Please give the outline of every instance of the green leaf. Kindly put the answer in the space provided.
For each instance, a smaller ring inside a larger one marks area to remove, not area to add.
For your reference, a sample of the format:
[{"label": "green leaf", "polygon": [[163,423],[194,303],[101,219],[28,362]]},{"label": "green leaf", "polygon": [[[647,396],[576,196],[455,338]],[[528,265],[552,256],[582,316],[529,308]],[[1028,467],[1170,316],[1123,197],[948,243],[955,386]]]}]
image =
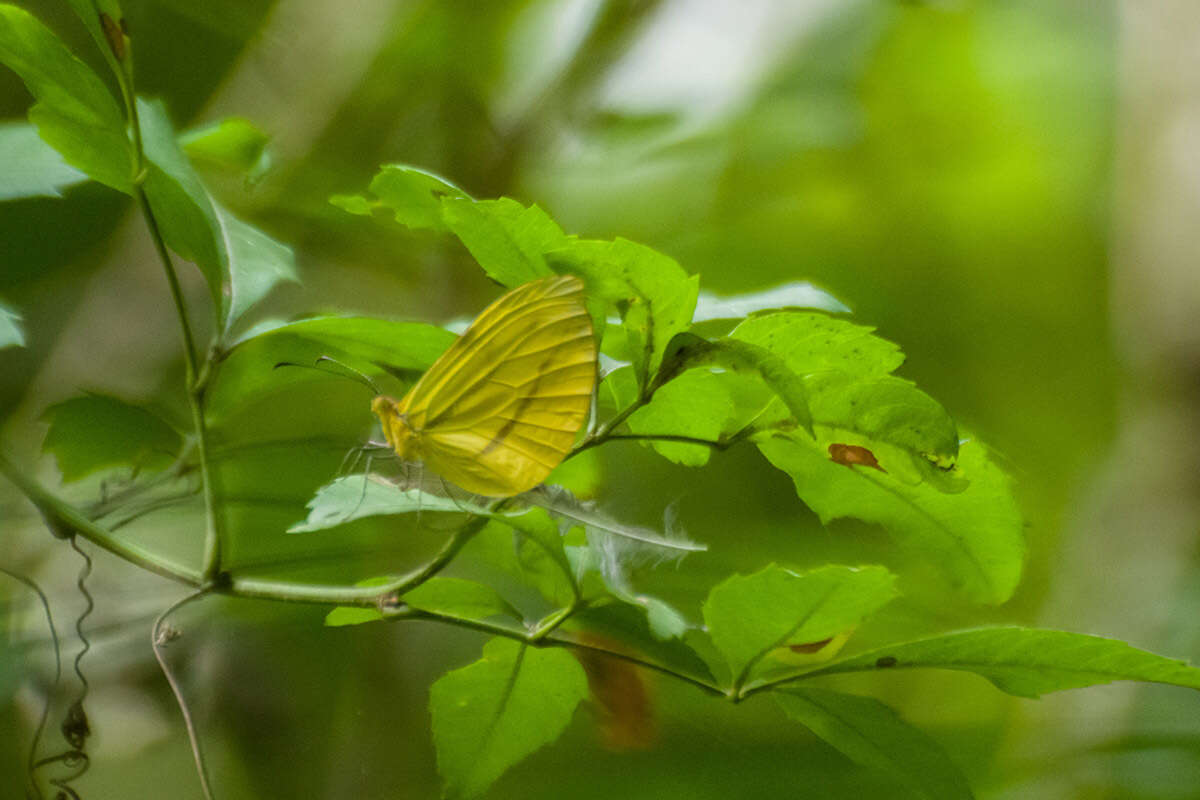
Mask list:
[{"label": "green leaf", "polygon": [[29,118],[44,141],[61,154],[66,162],[101,183],[128,194],[132,192],[133,152],[127,135],[124,116],[115,100],[98,76],[83,62],[74,56],[54,33],[23,9],[9,5],[0,5],[0,61],[18,74],[38,102],[29,110]]},{"label": "green leaf", "polygon": [[794,308],[811,308],[843,313],[850,312],[849,308],[832,295],[806,282],[795,281],[770,289],[728,297],[720,297],[704,290],[699,291],[693,322],[698,323],[712,320],[744,318],[764,311]]},{"label": "green leaf", "polygon": [[809,671],[803,677],[881,669],[914,668],[938,668],[972,672],[983,676],[1003,691],[1016,696],[1034,698],[1045,693],[1126,680],[1153,682],[1200,689],[1200,669],[1183,662],[1135,648],[1122,641],[1063,631],[1005,626],[955,632],[877,649]]},{"label": "green leaf", "polygon": [[[731,398],[722,376],[694,369],[672,380],[657,390],[649,404],[636,411],[628,420],[628,427],[635,434],[680,435],[717,441],[726,430],[731,416]],[[672,462],[686,466],[698,467],[708,463],[712,448],[704,445],[661,441],[644,442]]]},{"label": "green leaf", "polygon": [[470,199],[461,189],[437,175],[415,167],[399,164],[383,165],[368,188],[379,199],[371,206],[383,206],[393,211],[395,221],[413,229],[447,230],[442,215],[442,197]]},{"label": "green leaf", "polygon": [[421,584],[403,596],[404,603],[414,608],[444,616],[467,620],[482,620],[495,616],[506,616],[521,621],[522,615],[490,587],[470,580],[436,576]]},{"label": "green leaf", "polygon": [[[837,371],[811,375],[805,382],[814,424],[846,431],[903,449],[914,458],[927,460],[945,468],[953,466],[959,447],[958,431],[954,421],[941,405],[910,382],[893,376],[880,377],[862,380]],[[845,437],[825,435],[819,438],[845,441]]]},{"label": "green leaf", "polygon": [[[378,607],[341,606],[334,609],[326,615],[324,624],[328,627],[337,627],[354,625],[383,620],[383,615]],[[394,581],[394,576],[377,576],[358,581],[354,584],[359,587],[384,586]]]},{"label": "green leaf", "polygon": [[224,316],[226,332],[251,307],[265,297],[274,287],[283,282],[298,282],[293,254],[290,248],[274,240],[258,229],[236,218],[220,206],[214,206],[219,236],[223,239],[228,258],[227,268],[230,291],[224,299]]},{"label": "green leaf", "polygon": [[519,539],[512,548],[517,561],[518,569],[549,601],[558,606],[564,605],[575,597],[572,569],[564,548],[563,538],[558,525],[543,508],[529,508],[525,513],[504,515],[499,522],[512,528]]},{"label": "green leaf", "polygon": [[968,800],[974,796],[966,779],[941,747],[921,731],[907,724],[889,707],[873,699],[826,689],[787,689],[773,695],[786,714],[856,763],[883,772],[921,797],[930,800]]},{"label": "green leaf", "polygon": [[794,312],[781,312],[755,317],[740,324],[731,334],[733,338],[760,346],[781,357],[792,371],[802,376],[830,370],[836,370],[860,378],[881,377],[895,370],[905,358],[896,344],[872,335],[873,328],[859,325],[818,313]]},{"label": "green leaf", "polygon": [[64,161],[62,156],[39,137],[37,130],[30,124],[22,122],[0,123],[0,201],[42,196],[59,197],[64,189],[87,180],[87,176]]},{"label": "green leaf", "polygon": [[433,733],[439,767],[449,797],[474,797],[481,793],[511,766],[559,737],[570,721],[579,703],[588,695],[587,678],[575,657],[561,650],[529,648],[508,639],[493,639],[485,645],[482,660],[446,674],[432,685],[430,703]]},{"label": "green leaf", "polygon": [[182,435],[163,419],[149,411],[109,396],[90,394],[64,401],[47,409],[46,415],[50,420],[50,427],[43,444],[43,451],[54,454],[64,481],[74,481],[100,469],[120,465],[127,465],[142,469],[161,467],[170,463],[181,450]]},{"label": "green leaf", "polygon": [[215,204],[176,141],[175,133],[162,102],[138,99],[138,104],[145,149],[149,164],[145,190],[166,242],[176,253],[197,265],[208,283],[222,332],[227,332],[242,314],[280,281],[296,279],[293,257],[290,250]]},{"label": "green leaf", "polygon": [[678,635],[662,636],[667,630],[655,629],[652,604],[635,604],[619,602],[601,602],[586,607],[574,613],[558,630],[567,638],[612,652],[647,658],[655,663],[702,680],[711,681],[713,677],[705,662],[685,642],[682,635],[695,630],[679,617],[682,627],[671,626],[671,633],[678,631]]},{"label": "green leaf", "polygon": [[742,683],[760,659],[770,651],[791,644],[804,644],[824,640],[856,626],[865,618],[892,600],[897,595],[894,576],[883,567],[871,566],[856,568],[831,565],[807,572],[797,572],[771,565],[750,576],[735,575],[713,588],[703,607],[703,615],[713,643],[725,656],[734,675]]},{"label": "green leaf", "polygon": [[24,333],[21,325],[22,317],[15,309],[0,301],[0,349],[15,346],[24,347],[25,343]]},{"label": "green leaf", "polygon": [[214,234],[218,230],[217,213],[205,188],[178,144],[175,132],[162,102],[138,98],[137,103],[144,148],[148,163],[144,189],[167,245],[183,258],[194,263],[202,272],[209,287],[215,311],[223,308],[222,288],[224,284],[227,254],[220,249],[221,240]]},{"label": "green leaf", "polygon": [[[281,325],[249,335],[234,344],[225,356],[207,395],[207,409],[212,419],[220,419],[242,405],[267,395],[321,380],[346,380],[316,370],[299,367],[275,368],[276,364],[286,362],[312,366],[320,355],[329,356],[349,364],[375,378],[387,374],[384,365],[396,370],[411,370],[414,378],[430,366],[456,338],[453,333],[429,324],[397,322],[361,317],[323,317]],[[364,398],[364,413],[368,414],[369,398]]]},{"label": "green leaf", "polygon": [[251,181],[258,179],[270,169],[271,161],[267,148],[269,137],[248,120],[240,117],[228,117],[212,124],[183,133],[178,140],[187,156],[195,163],[241,174]]},{"label": "green leaf", "polygon": [[779,437],[758,441],[758,447],[771,463],[791,476],[801,499],[826,523],[844,516],[880,524],[903,546],[937,563],[953,584],[975,601],[997,604],[1008,600],[1020,579],[1024,550],[1022,519],[1010,490],[1009,478],[988,460],[983,445],[972,441],[961,446],[956,470],[971,483],[965,491],[950,495],[929,484],[909,485],[876,469],[849,467],[831,461],[827,453],[812,444]]},{"label": "green leaf", "polygon": [[364,517],[425,512],[471,513],[491,516],[487,508],[465,501],[433,494],[414,488],[405,489],[371,476],[363,475],[349,475],[336,479],[320,488],[308,503],[309,513],[307,519],[288,528],[287,533],[307,533],[337,527]]},{"label": "green leaf", "polygon": [[464,548],[460,559],[477,561],[488,567],[500,570],[535,589],[555,608],[564,607],[575,598],[573,573],[564,550],[558,527],[542,509],[531,509],[527,514],[499,519],[493,518]]},{"label": "green leaf", "polygon": [[[808,390],[804,380],[787,366],[782,358],[764,348],[748,342],[727,338],[709,341],[688,332],[677,334],[669,344],[658,381],[673,381],[678,373],[700,367],[718,367],[738,375],[756,375],[784,406],[792,424],[812,433],[812,414],[809,407]],[[761,399],[756,398],[755,406],[749,410],[757,423],[762,422],[757,413],[763,408]],[[734,388],[735,382],[731,382],[729,387]],[[739,418],[745,414],[734,414]]]},{"label": "green leaf", "polygon": [[384,620],[382,614],[378,608],[342,606],[334,609],[326,615],[324,623],[326,627],[338,627],[355,625]]},{"label": "green leaf", "polygon": [[636,366],[640,385],[647,385],[655,374],[671,339],[690,326],[698,292],[698,276],[689,276],[676,261],[648,247],[619,238],[612,242],[573,240],[547,256],[557,270],[579,274],[587,281],[589,294],[608,303],[620,312],[628,338],[629,352],[618,356]]},{"label": "green leaf", "polygon": [[445,197],[442,201],[442,215],[446,225],[460,239],[487,274],[494,280],[509,288],[553,274],[542,255],[566,244],[567,238],[559,226],[543,211],[535,205],[528,208],[509,198],[476,202],[466,198]]}]

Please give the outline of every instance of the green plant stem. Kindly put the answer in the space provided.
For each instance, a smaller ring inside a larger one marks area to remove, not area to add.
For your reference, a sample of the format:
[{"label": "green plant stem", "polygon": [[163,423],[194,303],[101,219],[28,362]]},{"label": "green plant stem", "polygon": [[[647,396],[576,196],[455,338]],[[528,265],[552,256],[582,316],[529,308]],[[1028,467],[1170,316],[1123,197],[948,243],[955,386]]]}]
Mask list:
[{"label": "green plant stem", "polygon": [[529,634],[530,642],[536,642],[545,638],[568,619],[572,615],[581,609],[585,603],[577,601],[545,617]]},{"label": "green plant stem", "polygon": [[83,512],[46,490],[12,463],[4,452],[0,452],[0,470],[36,507],[54,531],[72,531],[102,548],[142,568],[164,577],[192,586],[199,586],[203,582],[200,572],[164,559],[149,551],[124,541],[88,518]]},{"label": "green plant stem", "polygon": [[612,432],[622,424],[634,413],[650,401],[652,393],[642,396],[636,401],[603,424],[593,432],[584,437],[563,460],[566,461],[584,451],[604,443],[615,436]]},{"label": "green plant stem", "polygon": [[385,620],[422,620],[447,624],[514,640],[534,647],[558,647],[595,652],[669,676],[694,686],[713,696],[727,697],[727,691],[712,683],[666,666],[625,653],[577,641],[560,635],[547,634],[539,635],[538,630],[530,631],[525,629],[482,621],[446,616],[405,606],[400,609],[385,613]]},{"label": "green plant stem", "polygon": [[221,572],[222,543],[223,539],[214,484],[214,478],[208,456],[208,436],[203,407],[204,387],[196,381],[200,373],[190,321],[176,271],[143,186],[139,183],[134,190],[165,272],[180,323],[183,338],[186,370],[187,392],[196,438],[197,453],[200,467],[206,512],[206,532],[202,573],[205,580],[213,580]]},{"label": "green plant stem", "polygon": [[429,562],[411,573],[386,584],[361,587],[324,586],[232,576],[226,593],[242,597],[271,599],[279,601],[377,607],[425,582],[442,570],[458,553],[488,522],[487,517],[477,517],[452,535],[445,545]]},{"label": "green plant stem", "polygon": [[187,604],[203,597],[211,591],[211,587],[205,586],[173,603],[157,617],[151,631],[151,642],[154,655],[174,695],[183,717],[203,795],[206,800],[214,800],[205,760],[190,709],[179,683],[168,665],[161,647],[172,639],[163,626],[170,615]]},{"label": "green plant stem", "polygon": [[535,646],[553,646],[597,652],[677,679],[717,696],[727,696],[727,692],[714,684],[668,667],[624,653],[573,640],[553,632],[582,606],[574,604],[547,618],[532,630],[445,616],[401,606],[397,609],[382,608],[396,597],[424,582],[444,568],[487,522],[487,518],[478,517],[451,537],[441,551],[423,566],[387,585],[358,587],[302,584],[229,575],[227,580],[214,583],[207,582],[199,571],[167,561],[126,542],[92,521],[70,504],[52,494],[22,472],[0,451],[0,472],[6,475],[40,511],[55,530],[71,531],[131,563],[157,574],[212,594],[323,605],[348,605],[381,608],[388,619],[423,619],[514,639]]},{"label": "green plant stem", "polygon": [[205,581],[214,580],[221,571],[223,532],[217,506],[213,472],[210,465],[208,436],[203,406],[204,387],[200,377],[208,372],[200,367],[193,330],[177,273],[144,187],[147,171],[143,140],[134,88],[131,60],[125,59],[116,73],[133,139],[135,160],[134,194],[163,267],[180,325],[185,359],[187,393],[196,439],[206,510],[206,531],[202,574]]}]

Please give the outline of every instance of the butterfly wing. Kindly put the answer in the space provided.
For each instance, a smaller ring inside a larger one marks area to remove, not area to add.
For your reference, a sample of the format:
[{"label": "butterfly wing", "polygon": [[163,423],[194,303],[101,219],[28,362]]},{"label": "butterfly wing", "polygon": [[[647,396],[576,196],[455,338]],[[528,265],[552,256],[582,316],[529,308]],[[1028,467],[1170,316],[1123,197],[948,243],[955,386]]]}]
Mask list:
[{"label": "butterfly wing", "polygon": [[591,319],[585,307],[582,281],[572,275],[533,281],[506,294],[482,312],[464,334],[437,361],[397,406],[417,440],[420,457],[444,478],[476,494],[510,497],[542,482],[569,451],[590,410],[596,378],[596,352]]}]

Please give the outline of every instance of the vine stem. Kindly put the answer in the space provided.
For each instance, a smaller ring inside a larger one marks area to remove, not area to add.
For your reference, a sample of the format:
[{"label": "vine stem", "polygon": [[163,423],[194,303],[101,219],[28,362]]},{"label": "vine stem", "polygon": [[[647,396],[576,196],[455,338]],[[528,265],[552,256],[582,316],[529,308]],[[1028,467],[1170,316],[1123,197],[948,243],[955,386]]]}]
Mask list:
[{"label": "vine stem", "polygon": [[[521,628],[482,621],[449,616],[405,606],[398,609],[385,612],[384,617],[388,620],[420,620],[447,624],[514,640],[533,647],[556,647],[595,652],[662,674],[689,684],[711,695],[725,698],[729,696],[726,690],[710,682],[643,658],[616,650],[578,641],[559,634]],[[566,615],[559,621],[565,621]]]},{"label": "vine stem", "polygon": [[393,604],[396,598],[437,574],[487,522],[487,517],[478,517],[451,537],[443,548],[428,563],[389,584],[369,587],[301,584],[252,578],[229,574],[219,582],[206,582],[199,571],[172,563],[123,541],[66,502],[49,492],[19,470],[0,452],[0,469],[37,507],[56,531],[71,531],[137,566],[201,590],[187,597],[192,598],[202,593],[322,605],[348,605],[380,608],[386,619],[421,619],[515,639],[534,646],[551,646],[598,652],[688,683],[710,694],[725,697],[727,692],[714,684],[649,660],[618,651],[576,641],[557,632],[557,628],[571,613],[557,612],[532,630],[440,615]]},{"label": "vine stem", "polygon": [[164,577],[192,586],[200,586],[203,582],[200,572],[189,567],[164,559],[150,551],[125,541],[90,519],[81,511],[44,488],[11,461],[4,452],[0,450],[0,470],[26,497],[37,508],[56,535],[64,531],[72,531],[100,547],[137,566]]},{"label": "vine stem", "polygon": [[173,638],[163,627],[168,617],[184,606],[207,595],[211,590],[211,586],[205,586],[173,603],[158,616],[151,630],[151,644],[156,659],[174,695],[183,717],[196,769],[201,785],[202,792],[206,800],[214,800],[205,762],[190,709],[174,674],[167,663],[161,647]]},{"label": "vine stem", "polygon": [[23,584],[36,594],[41,605],[49,630],[53,648],[55,668],[53,680],[46,692],[46,697],[30,745],[27,761],[26,771],[32,792],[31,796],[43,800],[44,796],[36,776],[38,747],[48,719],[54,696],[61,678],[62,662],[59,640],[48,599],[39,585],[32,580],[1,565],[0,572]]},{"label": "vine stem", "polygon": [[177,272],[144,186],[148,173],[144,144],[134,86],[132,59],[117,54],[121,68],[115,71],[133,140],[135,160],[133,182],[133,192],[163,268],[180,326],[185,362],[186,390],[194,428],[206,513],[206,529],[202,573],[203,581],[213,581],[221,571],[223,533],[209,455],[208,433],[204,412],[204,378],[208,375],[209,361],[201,368],[193,329]]}]

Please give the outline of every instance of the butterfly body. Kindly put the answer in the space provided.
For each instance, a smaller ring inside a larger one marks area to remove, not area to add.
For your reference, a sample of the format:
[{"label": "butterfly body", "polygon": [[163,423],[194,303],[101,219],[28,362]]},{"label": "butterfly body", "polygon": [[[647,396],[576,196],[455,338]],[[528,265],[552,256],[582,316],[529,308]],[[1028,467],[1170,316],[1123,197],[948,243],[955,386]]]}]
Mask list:
[{"label": "butterfly body", "polygon": [[385,438],[402,460],[421,460],[448,481],[477,494],[500,497],[518,494],[540,484],[568,453],[587,418],[596,381],[596,350],[591,318],[585,306],[582,281],[575,276],[557,276],[528,283],[502,296],[484,311],[454,344],[440,357],[400,401],[380,394],[372,403],[372,409],[380,418]]}]

